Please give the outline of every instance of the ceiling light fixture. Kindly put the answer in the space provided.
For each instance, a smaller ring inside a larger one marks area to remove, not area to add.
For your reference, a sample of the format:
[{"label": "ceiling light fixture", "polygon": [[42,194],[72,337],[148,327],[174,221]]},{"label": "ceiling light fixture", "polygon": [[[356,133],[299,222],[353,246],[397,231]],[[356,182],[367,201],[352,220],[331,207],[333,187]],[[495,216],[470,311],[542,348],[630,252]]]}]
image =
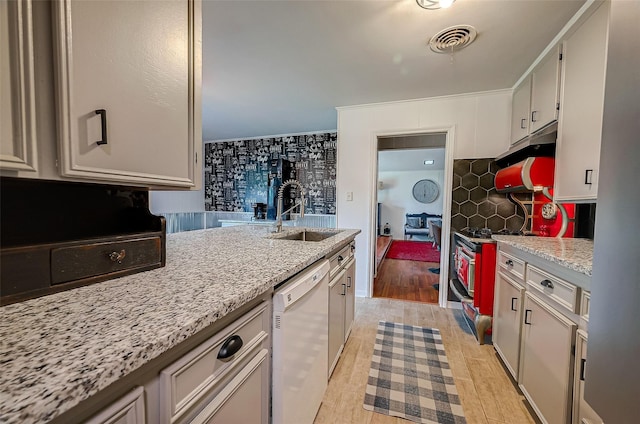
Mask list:
[{"label": "ceiling light fixture", "polygon": [[416,3],[421,7],[428,10],[434,10],[447,8],[451,6],[455,0],[416,0]]},{"label": "ceiling light fixture", "polygon": [[426,165],[432,165],[434,164],[434,160],[425,160],[424,163]]}]

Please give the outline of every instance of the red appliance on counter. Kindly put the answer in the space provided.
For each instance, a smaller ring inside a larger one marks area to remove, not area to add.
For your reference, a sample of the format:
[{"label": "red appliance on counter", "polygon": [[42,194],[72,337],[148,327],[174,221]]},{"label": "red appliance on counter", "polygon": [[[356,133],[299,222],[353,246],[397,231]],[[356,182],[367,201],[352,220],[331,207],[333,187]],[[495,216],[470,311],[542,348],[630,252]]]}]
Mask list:
[{"label": "red appliance on counter", "polygon": [[475,229],[470,231],[452,233],[452,244],[450,288],[460,301],[466,318],[474,325],[479,343],[484,345],[485,333],[490,335],[493,311],[496,261],[496,242],[491,239],[491,231],[487,229]]},{"label": "red appliance on counter", "polygon": [[[575,204],[558,204],[553,201],[553,194],[555,159],[551,157],[530,157],[522,161],[498,171],[495,177],[495,186],[497,191],[501,193],[509,193],[510,198],[524,209],[527,220],[524,225],[530,222],[529,226],[531,233],[538,236],[553,237],[573,237],[574,232]],[[512,193],[532,193],[531,208],[527,209],[524,202],[512,196]]]}]

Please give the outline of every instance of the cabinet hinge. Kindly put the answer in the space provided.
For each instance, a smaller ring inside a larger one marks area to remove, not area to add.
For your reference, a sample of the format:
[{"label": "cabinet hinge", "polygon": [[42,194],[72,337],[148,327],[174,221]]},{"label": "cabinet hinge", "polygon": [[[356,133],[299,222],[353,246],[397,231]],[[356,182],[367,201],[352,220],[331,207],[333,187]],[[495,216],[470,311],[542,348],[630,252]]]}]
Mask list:
[{"label": "cabinet hinge", "polygon": [[558,110],[559,112],[560,108],[560,103],[558,102],[556,106],[556,110]]},{"label": "cabinet hinge", "polygon": [[561,53],[559,53],[559,60],[561,61],[563,58],[563,54]]},{"label": "cabinet hinge", "polygon": [[195,156],[195,162],[197,165],[198,161],[198,156],[196,151]]}]

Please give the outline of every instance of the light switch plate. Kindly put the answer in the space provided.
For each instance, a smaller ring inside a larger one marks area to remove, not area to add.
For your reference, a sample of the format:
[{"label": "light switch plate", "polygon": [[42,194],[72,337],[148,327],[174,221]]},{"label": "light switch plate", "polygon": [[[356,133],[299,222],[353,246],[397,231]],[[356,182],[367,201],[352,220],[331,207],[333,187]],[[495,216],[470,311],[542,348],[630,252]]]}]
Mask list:
[{"label": "light switch plate", "polygon": [[353,192],[347,192],[346,195],[346,200],[349,201],[353,201]]}]

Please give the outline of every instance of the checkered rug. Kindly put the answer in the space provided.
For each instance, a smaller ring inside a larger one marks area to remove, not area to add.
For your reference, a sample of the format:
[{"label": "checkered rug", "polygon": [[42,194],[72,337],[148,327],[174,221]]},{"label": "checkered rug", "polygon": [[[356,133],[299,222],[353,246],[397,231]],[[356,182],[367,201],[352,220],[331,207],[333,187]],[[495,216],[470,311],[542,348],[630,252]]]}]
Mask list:
[{"label": "checkered rug", "polygon": [[379,321],[376,339],[364,402],[364,409],[423,423],[465,424],[466,422],[458,394],[446,356],[439,330],[383,321]]}]

